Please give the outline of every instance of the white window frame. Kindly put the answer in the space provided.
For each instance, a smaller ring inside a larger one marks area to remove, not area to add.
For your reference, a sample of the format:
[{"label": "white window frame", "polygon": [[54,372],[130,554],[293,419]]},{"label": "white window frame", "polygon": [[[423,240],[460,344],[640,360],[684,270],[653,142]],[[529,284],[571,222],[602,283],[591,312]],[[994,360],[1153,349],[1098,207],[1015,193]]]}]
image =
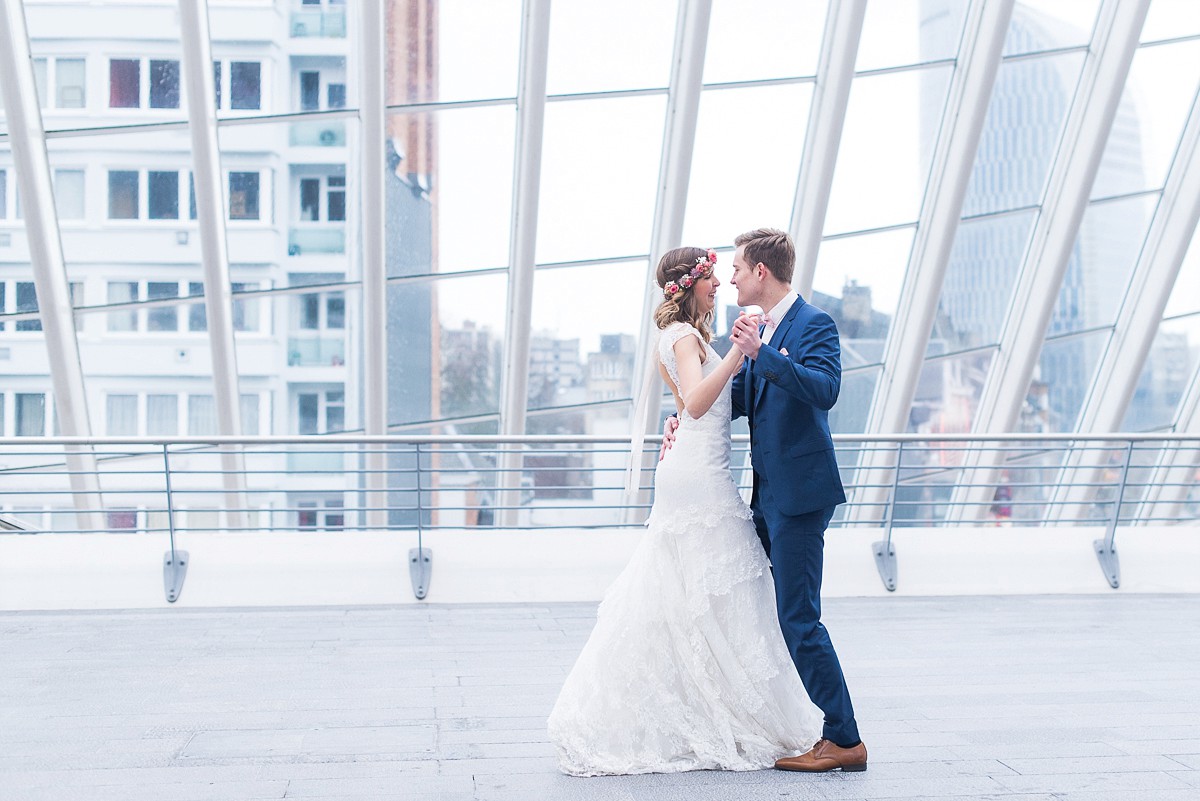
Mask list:
[{"label": "white window frame", "polygon": [[[186,97],[183,83],[181,58],[175,52],[170,54],[136,55],[127,55],[109,54],[105,56],[105,66],[104,85],[107,97],[111,99],[111,62],[116,60],[125,61],[136,61],[139,65],[139,104],[135,107],[113,107],[107,99],[104,106],[107,113],[131,113],[137,111],[144,113],[160,114],[164,116],[173,115],[177,116],[185,112]],[[179,106],[174,108],[150,107],[151,82],[150,77],[150,61],[174,61],[180,66]]]},{"label": "white window frame", "polygon": [[[56,54],[38,55],[33,58],[34,63],[45,62],[46,68],[45,103],[41,105],[43,111],[83,114],[87,112],[89,107],[89,60],[86,54]],[[58,62],[63,60],[74,61],[82,61],[84,65],[83,92],[83,106],[60,106],[58,94]]]}]

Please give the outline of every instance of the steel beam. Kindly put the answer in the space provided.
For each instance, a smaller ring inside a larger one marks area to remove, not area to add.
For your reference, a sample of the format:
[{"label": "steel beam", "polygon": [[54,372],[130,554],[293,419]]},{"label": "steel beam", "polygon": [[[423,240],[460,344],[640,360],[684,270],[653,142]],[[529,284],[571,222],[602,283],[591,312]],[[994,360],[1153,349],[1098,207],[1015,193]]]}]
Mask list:
[{"label": "steel beam", "polygon": [[[207,0],[179,0],[183,57],[182,72],[191,138],[197,218],[201,247],[206,315],[213,373],[213,386],[218,430],[221,435],[241,436],[239,384],[232,312],[232,296],[225,222],[226,216],[214,98],[211,43]],[[231,527],[246,526],[245,468],[241,448],[221,448],[221,456],[228,522]]]},{"label": "steel beam", "polygon": [[[1009,432],[1014,428],[1033,375],[1112,125],[1149,5],[1149,0],[1104,0],[1064,133],[1055,157],[1046,192],[1001,334],[999,347],[984,384],[973,430],[977,434]],[[950,517],[958,522],[979,518],[989,506],[1003,455],[996,450],[986,455],[973,454],[965,460],[964,480],[953,493]]]},{"label": "steel beam", "polygon": [[[385,164],[386,122],[385,104],[387,7],[384,0],[362,0],[361,21],[357,28],[359,36],[359,97],[361,128],[358,171],[361,185],[361,257],[362,351],[362,370],[363,432],[369,435],[387,434],[388,397],[387,296],[386,273],[386,168]],[[387,473],[386,452],[379,445],[365,448],[365,523],[370,528],[381,529],[387,527]]]},{"label": "steel beam", "polygon": [[[91,436],[84,378],[53,192],[50,168],[23,7],[21,0],[0,0],[0,83],[22,205],[30,258],[59,425],[65,436]],[[65,446],[78,530],[101,530],[101,495],[94,452],[87,446]]]},{"label": "steel beam", "polygon": [[866,0],[846,0],[829,4],[801,160],[793,209],[789,230],[796,245],[797,259],[793,285],[802,296],[810,297],[847,108],[866,8]]},{"label": "steel beam", "polygon": [[[865,430],[870,433],[905,433],[910,411],[932,331],[972,169],[1001,61],[1002,49],[1015,1],[985,2],[977,0],[970,7],[932,161],[931,171],[896,313],[888,336],[882,370]],[[864,450],[858,469],[865,487],[860,491],[864,502],[881,505],[857,506],[856,519],[877,519],[883,512],[893,455],[887,450]]]},{"label": "steel beam", "polygon": [[[499,418],[501,435],[524,434],[528,391],[533,290],[545,111],[551,0],[523,0],[520,72],[517,100],[517,122],[506,325]],[[501,504],[498,520],[501,526],[514,527],[518,522],[523,455],[518,446],[502,454],[499,478]]]},{"label": "steel beam", "polygon": [[[654,277],[660,255],[681,245],[697,126],[705,55],[711,16],[711,0],[679,0],[658,181],[639,337],[640,348],[633,373],[634,410],[631,419],[631,448],[639,451],[648,433],[659,429],[662,389],[657,377],[659,332],[653,320],[653,312],[663,297]],[[631,483],[623,499],[625,523],[636,523],[644,511],[629,506],[648,503],[649,491],[640,491],[642,471],[652,465],[651,457],[641,458],[633,457]]]}]

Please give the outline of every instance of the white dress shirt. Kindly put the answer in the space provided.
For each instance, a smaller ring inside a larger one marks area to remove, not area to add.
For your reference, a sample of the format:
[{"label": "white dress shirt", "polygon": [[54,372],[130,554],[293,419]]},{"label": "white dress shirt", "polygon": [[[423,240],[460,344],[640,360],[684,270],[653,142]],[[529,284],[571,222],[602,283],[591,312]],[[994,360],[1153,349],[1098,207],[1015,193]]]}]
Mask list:
[{"label": "white dress shirt", "polygon": [[778,324],[782,322],[799,296],[795,291],[788,293],[783,299],[766,314],[765,323],[765,328],[761,337],[763,344],[769,344]]}]

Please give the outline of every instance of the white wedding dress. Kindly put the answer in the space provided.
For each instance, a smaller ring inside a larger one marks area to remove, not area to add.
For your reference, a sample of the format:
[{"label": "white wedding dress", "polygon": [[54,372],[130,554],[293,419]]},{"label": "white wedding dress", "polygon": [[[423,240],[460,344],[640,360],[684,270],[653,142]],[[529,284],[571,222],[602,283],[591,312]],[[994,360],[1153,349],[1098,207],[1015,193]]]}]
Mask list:
[{"label": "white wedding dress", "polygon": [[[808,750],[821,735],[822,715],[809,699],[793,665],[778,625],[773,582],[749,509],[737,491],[730,472],[730,392],[727,386],[707,414],[695,419],[683,411],[675,444],[655,470],[655,502],[637,549],[600,604],[596,626],[565,683],[549,719],[548,730],[564,773],[581,776],[716,769],[751,770],[771,767],[777,758]],[[679,384],[673,346],[680,337],[700,334],[687,324],[675,323],[661,333],[659,355],[675,385]],[[715,370],[722,357],[700,339],[707,354],[703,370],[705,376]]]}]

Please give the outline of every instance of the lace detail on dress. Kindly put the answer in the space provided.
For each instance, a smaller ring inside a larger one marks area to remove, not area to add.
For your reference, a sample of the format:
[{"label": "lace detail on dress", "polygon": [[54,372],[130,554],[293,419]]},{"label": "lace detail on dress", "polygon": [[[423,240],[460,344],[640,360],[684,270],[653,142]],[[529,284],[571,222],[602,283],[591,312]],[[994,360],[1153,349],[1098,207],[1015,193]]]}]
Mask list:
[{"label": "lace detail on dress", "polygon": [[[573,775],[622,774],[706,769],[749,770],[770,767],[778,757],[808,749],[822,730],[822,714],[807,697],[779,630],[772,577],[748,507],[738,492],[729,469],[729,387],[701,419],[682,413],[675,445],[655,470],[655,502],[642,539],[628,565],[607,592],[599,608],[596,626],[566,682],[547,724],[562,770]],[[677,382],[673,345],[680,337],[699,332],[677,323],[662,332],[659,351],[670,376]],[[715,369],[721,357],[708,346],[704,375]]]},{"label": "lace detail on dress", "polygon": [[681,339],[689,335],[694,335],[706,351],[711,349],[696,328],[684,322],[674,322],[661,331],[658,346],[660,360],[677,388],[681,389],[678,373],[678,365],[673,346]]}]

